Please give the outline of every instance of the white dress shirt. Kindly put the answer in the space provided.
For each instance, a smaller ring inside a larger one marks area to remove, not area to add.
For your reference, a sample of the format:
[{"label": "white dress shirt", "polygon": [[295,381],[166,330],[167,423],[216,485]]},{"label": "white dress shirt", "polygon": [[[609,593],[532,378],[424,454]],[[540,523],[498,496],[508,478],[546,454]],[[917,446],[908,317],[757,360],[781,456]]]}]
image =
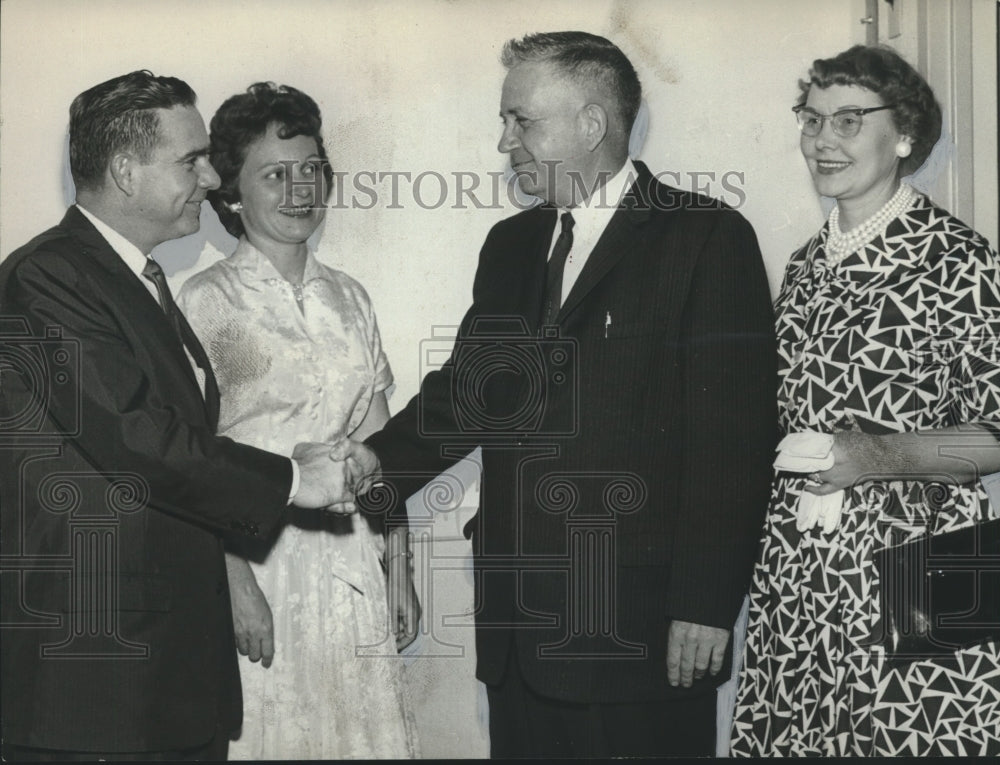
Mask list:
[{"label": "white dress shirt", "polygon": [[[558,210],[559,220],[564,212],[571,212],[574,220],[573,235],[573,244],[567,258],[563,273],[560,306],[564,302],[583,269],[590,255],[614,214],[619,208],[620,203],[625,194],[635,181],[638,174],[632,160],[628,159],[620,170],[602,187],[598,189],[576,208]],[[561,226],[556,224],[549,250],[550,257],[556,241],[561,231]]]}]

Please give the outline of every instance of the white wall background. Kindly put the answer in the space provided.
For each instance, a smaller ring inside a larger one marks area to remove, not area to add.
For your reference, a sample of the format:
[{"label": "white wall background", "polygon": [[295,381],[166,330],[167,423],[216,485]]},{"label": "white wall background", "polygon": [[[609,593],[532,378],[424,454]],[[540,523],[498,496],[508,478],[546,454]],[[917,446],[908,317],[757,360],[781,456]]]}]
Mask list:
[{"label": "white wall background", "polygon": [[[798,135],[790,109],[798,92],[796,84],[814,58],[830,56],[863,39],[863,0],[506,0],[357,0],[299,0],[295,3],[219,0],[2,0],[0,26],[0,257],[60,219],[66,206],[64,155],[69,103],[76,94],[98,82],[141,67],[183,78],[196,89],[205,122],[224,99],[260,79],[293,85],[314,96],[323,111],[328,152],[336,170],[345,172],[476,173],[503,172],[507,160],[496,151],[500,86],[504,73],[497,56],[505,39],[534,31],[581,29],[609,36],[630,56],[643,82],[650,115],[649,134],[641,156],[655,172],[679,173],[677,185],[701,187],[733,204],[735,200],[719,183],[725,172],[742,173],[743,213],[755,227],[774,288],[790,253],[822,224],[822,213],[798,150]],[[398,209],[391,208],[388,182],[377,186],[383,197],[372,209],[331,210],[323,236],[326,261],[360,279],[372,296],[398,387],[390,407],[397,411],[417,389],[422,369],[421,346],[437,326],[457,325],[469,300],[478,251],[488,229],[514,208],[454,209],[454,185],[448,203],[433,210],[416,205],[408,183],[401,180]],[[468,651],[463,660],[421,665],[416,693],[425,756],[482,756],[486,749],[479,726]],[[451,545],[453,576],[424,608],[458,614],[471,604],[458,527],[451,517],[439,535]],[[206,204],[201,233],[168,245],[156,254],[182,281],[207,239],[227,253],[232,246]],[[432,177],[422,188],[424,201],[434,202],[439,187]],[[450,636],[468,647],[468,628]]]},{"label": "white wall background", "polygon": [[[60,219],[65,205],[63,158],[69,103],[76,94],[100,81],[140,67],[183,78],[195,88],[206,122],[223,99],[260,79],[292,84],[313,96],[323,109],[329,154],[337,170],[453,173],[503,171],[506,158],[497,152],[499,92],[504,73],[497,58],[503,41],[527,32],[577,28],[609,36],[630,56],[641,76],[650,110],[649,136],[641,156],[653,170],[679,172],[680,186],[700,185],[732,202],[718,181],[728,170],[743,173],[744,213],[756,228],[774,285],[790,252],[821,224],[820,209],[797,148],[797,131],[790,111],[798,80],[814,57],[830,55],[862,39],[859,0],[637,0],[507,0],[384,0],[373,2],[310,0],[279,4],[260,0],[171,0],[164,2],[125,0],[3,0],[0,39],[0,102],[2,110],[0,153],[0,256]],[[351,273],[369,289],[378,312],[399,388],[393,405],[400,406],[416,389],[420,375],[419,346],[435,325],[457,325],[468,300],[479,248],[488,228],[512,209],[452,209],[454,200],[437,209],[421,209],[400,181],[400,209],[390,209],[386,197],[373,210],[332,210],[324,235],[330,263]],[[230,245],[206,204],[201,234],[170,244],[160,256],[169,271],[192,265],[206,236],[227,252]],[[423,201],[434,203],[439,185],[430,177],[421,187]],[[691,174],[715,172],[716,182]],[[388,197],[389,181],[378,187]]]}]

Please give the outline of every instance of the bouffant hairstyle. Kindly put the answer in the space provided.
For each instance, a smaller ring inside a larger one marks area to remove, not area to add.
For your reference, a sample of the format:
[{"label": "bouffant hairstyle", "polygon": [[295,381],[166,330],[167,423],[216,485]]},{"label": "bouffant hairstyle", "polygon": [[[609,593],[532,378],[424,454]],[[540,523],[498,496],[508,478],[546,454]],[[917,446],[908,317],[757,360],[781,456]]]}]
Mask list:
[{"label": "bouffant hairstyle", "polygon": [[125,150],[134,152],[141,162],[149,162],[159,137],[159,123],[158,109],[170,109],[176,106],[194,106],[196,98],[194,91],[182,80],[172,77],[156,76],[147,70],[138,70],[98,84],[78,95],[70,106],[69,150],[71,174],[77,189],[96,189],[101,187],[110,162],[115,153]]},{"label": "bouffant hairstyle", "polygon": [[569,31],[563,32],[530,34],[520,39],[511,39],[506,42],[501,53],[501,62],[508,69],[526,61],[544,61],[554,63],[569,77],[585,84],[596,81],[615,101],[626,138],[640,108],[641,86],[636,71],[629,60],[619,48],[606,38],[583,32]]},{"label": "bouffant hairstyle", "polygon": [[901,173],[905,175],[913,172],[923,164],[940,136],[942,121],[941,109],[928,83],[916,70],[891,48],[856,45],[832,58],[814,60],[808,79],[799,81],[800,93],[799,104],[804,104],[811,87],[826,88],[833,85],[859,86],[876,93],[886,105],[895,104],[891,112],[897,130],[912,139],[912,153],[900,162]]},{"label": "bouffant hairstyle", "polygon": [[240,200],[238,184],[239,176],[251,144],[264,136],[271,125],[277,125],[277,135],[283,139],[304,135],[315,139],[322,162],[327,191],[331,188],[333,177],[321,134],[322,123],[320,110],[312,98],[293,87],[266,82],[258,82],[248,87],[246,92],[232,96],[220,106],[210,122],[210,160],[221,180],[220,188],[208,193],[208,198],[223,225],[230,234],[238,238],[243,235],[244,229],[239,214],[230,210],[227,206]]}]

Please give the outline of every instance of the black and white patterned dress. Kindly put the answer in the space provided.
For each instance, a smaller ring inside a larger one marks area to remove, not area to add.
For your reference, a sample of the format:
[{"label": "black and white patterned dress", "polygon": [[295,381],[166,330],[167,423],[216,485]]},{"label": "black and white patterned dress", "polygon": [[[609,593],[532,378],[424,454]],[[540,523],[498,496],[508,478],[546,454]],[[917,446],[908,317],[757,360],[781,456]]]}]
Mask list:
[{"label": "black and white patterned dress", "polygon": [[[806,479],[786,473],[776,476],[760,556],[755,568],[746,649],[733,726],[734,756],[1000,754],[1000,644],[989,642],[942,659],[921,661],[898,669],[887,668],[880,650],[862,647],[879,615],[878,577],[872,557],[893,531],[893,544],[924,534],[929,516],[928,484],[912,481],[885,482],[876,491],[849,490],[839,529],[827,536],[820,528],[797,532],[795,508]],[[782,432],[855,430],[884,434],[1000,419],[1000,261],[982,237],[922,195],[874,241],[836,266],[825,261],[826,226],[792,257],[775,307],[779,350],[779,407]],[[970,525],[980,518],[981,506],[995,517],[980,483],[963,486],[937,486],[934,534]]]}]

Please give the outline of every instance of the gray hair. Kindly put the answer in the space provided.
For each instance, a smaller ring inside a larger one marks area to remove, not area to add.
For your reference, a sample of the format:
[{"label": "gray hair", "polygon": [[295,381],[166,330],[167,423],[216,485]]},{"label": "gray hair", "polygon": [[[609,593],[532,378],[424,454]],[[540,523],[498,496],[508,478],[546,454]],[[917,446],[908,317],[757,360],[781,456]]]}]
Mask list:
[{"label": "gray hair", "polygon": [[615,100],[618,117],[627,136],[637,114],[641,100],[641,85],[635,70],[630,61],[620,49],[606,38],[584,32],[568,31],[567,32],[537,33],[506,41],[501,54],[501,62],[508,69],[524,62],[548,62],[557,66],[570,78],[582,85],[591,85],[595,82]]}]

